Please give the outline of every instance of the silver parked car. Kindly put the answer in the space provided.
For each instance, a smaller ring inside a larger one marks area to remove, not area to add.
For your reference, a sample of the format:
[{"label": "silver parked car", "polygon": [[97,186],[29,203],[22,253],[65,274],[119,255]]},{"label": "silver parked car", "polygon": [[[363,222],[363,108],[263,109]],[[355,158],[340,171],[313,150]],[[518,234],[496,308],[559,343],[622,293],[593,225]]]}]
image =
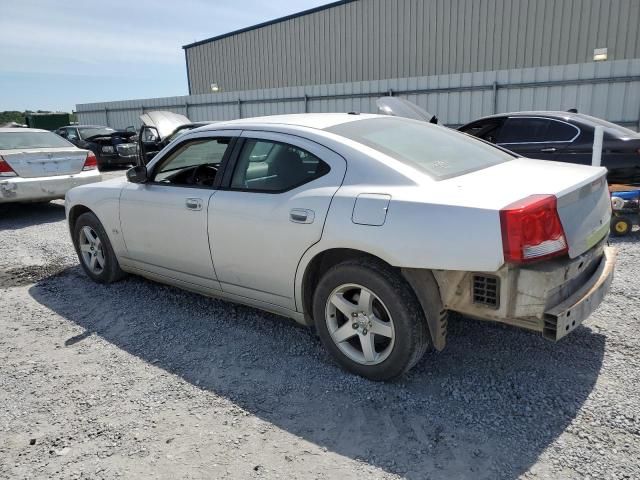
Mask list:
[{"label": "silver parked car", "polygon": [[604,168],[522,159],[459,132],[421,121],[377,115],[335,114],[306,114],[237,120],[198,128],[176,138],[147,165],[131,168],[124,179],[76,188],[67,195],[66,212],[73,241],[84,271],[97,282],[116,282],[126,271],[193,291],[258,307],[315,327],[328,351],[346,369],[374,380],[395,378],[413,366],[430,345],[441,351],[446,342],[447,311],[455,311],[481,319],[503,322],[534,331],[556,341],[577,327],[599,305],[612,280],[616,252],[606,245],[611,213]]},{"label": "silver parked car", "polygon": [[76,186],[100,181],[101,177],[97,169],[96,156],[91,152],[80,149],[54,133],[45,130],[22,128],[0,128],[0,203],[35,201],[46,201],[63,198],[68,190]]}]

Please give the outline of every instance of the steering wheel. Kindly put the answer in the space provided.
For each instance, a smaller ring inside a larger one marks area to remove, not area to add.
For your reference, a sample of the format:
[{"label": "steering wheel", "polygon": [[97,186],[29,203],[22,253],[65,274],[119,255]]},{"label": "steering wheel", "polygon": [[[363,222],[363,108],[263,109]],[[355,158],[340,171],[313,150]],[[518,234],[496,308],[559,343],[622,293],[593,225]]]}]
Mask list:
[{"label": "steering wheel", "polygon": [[[189,179],[189,184],[205,186],[205,182],[213,180],[217,172],[216,168],[208,164],[202,164],[195,167]],[[212,173],[208,175],[204,172],[209,169]]]}]

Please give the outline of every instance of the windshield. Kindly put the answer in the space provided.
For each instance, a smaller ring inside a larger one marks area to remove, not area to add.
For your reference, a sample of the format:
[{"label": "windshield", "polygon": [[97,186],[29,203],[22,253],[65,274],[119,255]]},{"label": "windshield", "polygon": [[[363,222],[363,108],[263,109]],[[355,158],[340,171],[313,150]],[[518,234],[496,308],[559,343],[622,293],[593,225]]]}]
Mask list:
[{"label": "windshield", "polygon": [[447,128],[419,121],[396,117],[381,117],[339,124],[326,129],[330,132],[350,139],[379,151],[397,160],[423,171],[436,180],[440,180],[457,176],[511,160],[513,156],[490,145],[463,134]]},{"label": "windshield", "polygon": [[0,132],[0,150],[24,149],[43,148],[56,148],[73,146],[67,140],[51,132],[30,131],[25,129],[24,131],[16,132]]},{"label": "windshield", "polygon": [[84,139],[99,135],[100,136],[107,136],[117,131],[107,127],[85,127],[83,128],[78,128],[79,133],[81,138]]}]

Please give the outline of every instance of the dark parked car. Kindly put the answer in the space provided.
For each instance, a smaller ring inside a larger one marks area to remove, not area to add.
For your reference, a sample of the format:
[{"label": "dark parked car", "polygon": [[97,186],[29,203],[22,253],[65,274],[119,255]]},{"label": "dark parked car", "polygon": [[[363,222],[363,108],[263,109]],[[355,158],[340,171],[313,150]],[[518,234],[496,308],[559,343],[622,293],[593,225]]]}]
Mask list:
[{"label": "dark parked car", "polygon": [[87,149],[93,151],[96,156],[99,168],[118,165],[133,165],[137,163],[137,145],[135,141],[136,132],[132,131],[121,131],[103,126],[81,125],[73,125],[59,128],[55,132],[80,148]]},{"label": "dark parked car", "polygon": [[601,164],[608,169],[608,180],[610,184],[617,183],[640,185],[640,134],[607,121],[579,113],[547,111],[534,111],[501,114],[485,117],[460,127],[459,130],[500,146],[525,157],[582,164],[591,164],[594,138],[594,130],[597,125],[602,126],[604,131]]}]

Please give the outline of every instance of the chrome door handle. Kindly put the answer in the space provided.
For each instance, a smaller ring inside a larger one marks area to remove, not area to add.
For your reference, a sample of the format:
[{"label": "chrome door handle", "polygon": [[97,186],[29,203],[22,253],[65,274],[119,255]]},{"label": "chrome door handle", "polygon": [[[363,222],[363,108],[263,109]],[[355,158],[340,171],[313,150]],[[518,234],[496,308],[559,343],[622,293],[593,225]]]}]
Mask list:
[{"label": "chrome door handle", "polygon": [[290,215],[290,221],[297,223],[302,223],[309,224],[314,221],[315,215],[312,210],[297,208],[295,208],[290,211],[289,217]]},{"label": "chrome door handle", "polygon": [[187,209],[193,210],[197,211],[202,210],[202,200],[198,198],[187,198],[185,203]]},{"label": "chrome door handle", "polygon": [[554,147],[550,147],[546,148],[542,148],[540,151],[540,152],[551,153],[555,152],[558,150]]}]

